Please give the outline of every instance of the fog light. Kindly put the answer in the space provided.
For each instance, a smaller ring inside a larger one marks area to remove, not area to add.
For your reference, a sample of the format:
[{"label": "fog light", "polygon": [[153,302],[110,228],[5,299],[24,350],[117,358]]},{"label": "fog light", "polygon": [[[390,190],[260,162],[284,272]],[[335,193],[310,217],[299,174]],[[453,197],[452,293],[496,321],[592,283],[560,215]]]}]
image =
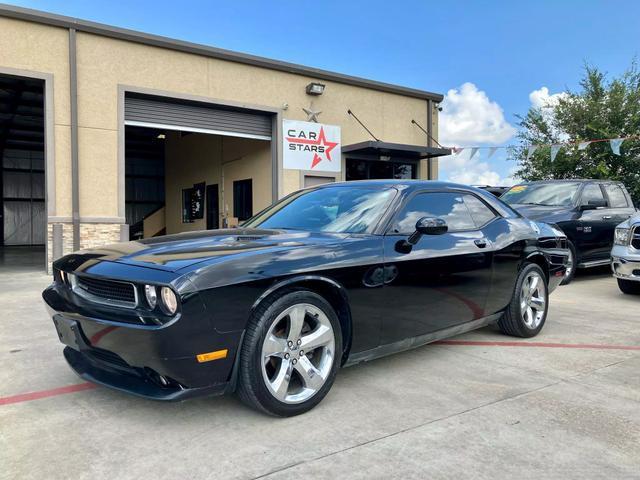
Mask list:
[{"label": "fog light", "polygon": [[157,304],[157,294],[156,287],[151,285],[145,285],[145,295],[148,305],[151,309],[155,308]]},{"label": "fog light", "polygon": [[171,288],[167,287],[162,287],[161,291],[161,295],[163,306],[166,312],[171,315],[175,314],[177,310],[177,298],[175,294]]}]

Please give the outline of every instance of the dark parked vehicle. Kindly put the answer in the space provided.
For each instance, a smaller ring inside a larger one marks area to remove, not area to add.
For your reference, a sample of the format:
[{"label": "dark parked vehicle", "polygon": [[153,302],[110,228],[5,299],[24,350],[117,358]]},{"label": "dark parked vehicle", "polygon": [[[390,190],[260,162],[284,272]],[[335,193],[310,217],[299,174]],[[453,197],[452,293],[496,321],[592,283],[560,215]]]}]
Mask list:
[{"label": "dark parked vehicle", "polygon": [[236,391],[244,402],[272,415],[289,416],[305,412],[320,402],[330,389],[338,368],[415,347],[496,322],[505,334],[531,338],[542,329],[547,315],[548,297],[564,277],[567,254],[565,236],[551,226],[527,220],[487,192],[450,183],[390,180],[329,184],[293,193],[246,222],[242,228],[185,233],[108,246],[67,255],[54,263],[54,283],[43,292],[70,367],[87,380],[152,399],[169,400]]},{"label": "dark parked vehicle", "polygon": [[619,182],[603,180],[550,180],[518,184],[501,196],[502,200],[530,219],[553,224],[563,231],[568,236],[570,255],[565,278],[562,284],[567,284],[573,279],[576,269],[608,265],[610,261],[610,254],[614,239],[614,231],[616,226],[634,214],[636,210],[630,197],[623,184]]},{"label": "dark parked vehicle", "polygon": [[509,187],[501,186],[479,185],[473,185],[476,187],[487,191],[491,193],[497,197],[499,197],[504,193],[509,190]]}]

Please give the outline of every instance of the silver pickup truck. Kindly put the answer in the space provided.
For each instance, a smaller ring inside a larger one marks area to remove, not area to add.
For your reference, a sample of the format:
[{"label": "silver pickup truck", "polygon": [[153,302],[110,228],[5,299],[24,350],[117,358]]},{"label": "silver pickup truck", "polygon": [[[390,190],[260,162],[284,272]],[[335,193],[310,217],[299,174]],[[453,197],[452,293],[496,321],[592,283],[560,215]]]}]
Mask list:
[{"label": "silver pickup truck", "polygon": [[613,274],[617,279],[618,285],[622,292],[628,294],[640,294],[640,213],[636,213],[635,215],[618,225],[615,230],[614,245],[611,252],[611,263]]}]

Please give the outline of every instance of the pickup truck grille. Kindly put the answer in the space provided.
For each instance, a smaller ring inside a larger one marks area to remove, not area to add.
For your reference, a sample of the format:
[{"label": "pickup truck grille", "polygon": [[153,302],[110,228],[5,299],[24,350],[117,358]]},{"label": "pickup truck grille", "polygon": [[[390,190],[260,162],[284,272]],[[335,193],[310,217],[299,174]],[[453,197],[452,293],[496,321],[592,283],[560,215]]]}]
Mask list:
[{"label": "pickup truck grille", "polygon": [[77,285],[74,291],[80,295],[100,303],[115,304],[125,306],[136,307],[136,293],[134,285],[129,283],[83,276],[77,276]]},{"label": "pickup truck grille", "polygon": [[635,226],[633,230],[632,231],[631,241],[631,245],[636,249],[640,250],[640,226]]}]

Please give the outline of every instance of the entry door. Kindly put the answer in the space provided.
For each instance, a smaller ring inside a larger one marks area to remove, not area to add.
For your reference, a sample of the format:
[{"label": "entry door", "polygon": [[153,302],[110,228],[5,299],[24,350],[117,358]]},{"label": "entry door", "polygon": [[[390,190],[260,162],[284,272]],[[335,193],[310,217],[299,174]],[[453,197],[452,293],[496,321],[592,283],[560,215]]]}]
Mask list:
[{"label": "entry door", "polygon": [[219,229],[219,204],[218,187],[217,183],[212,185],[206,185],[206,227],[208,230],[213,229]]},{"label": "entry door", "polygon": [[[586,210],[580,213],[579,223],[576,228],[575,245],[579,253],[579,261],[585,261],[605,259],[609,256],[613,235],[613,231],[616,224],[611,222],[611,216],[609,206],[590,210]],[[588,183],[583,188],[579,205],[588,205],[590,201],[606,201],[605,196],[600,184],[596,183]]]},{"label": "entry door", "polygon": [[[465,200],[466,195],[452,192],[428,192],[418,194],[409,199],[392,224],[385,238],[384,246],[386,283],[383,289],[385,304],[390,306],[390,312],[384,317],[382,329],[382,344],[388,344],[408,338],[426,334],[478,319],[486,315],[485,308],[492,281],[493,245],[474,221]],[[424,236],[409,250],[401,246],[414,231],[417,220],[423,217],[436,217],[446,221],[450,231],[442,235]],[[488,207],[484,206],[492,218],[493,213]]]}]

